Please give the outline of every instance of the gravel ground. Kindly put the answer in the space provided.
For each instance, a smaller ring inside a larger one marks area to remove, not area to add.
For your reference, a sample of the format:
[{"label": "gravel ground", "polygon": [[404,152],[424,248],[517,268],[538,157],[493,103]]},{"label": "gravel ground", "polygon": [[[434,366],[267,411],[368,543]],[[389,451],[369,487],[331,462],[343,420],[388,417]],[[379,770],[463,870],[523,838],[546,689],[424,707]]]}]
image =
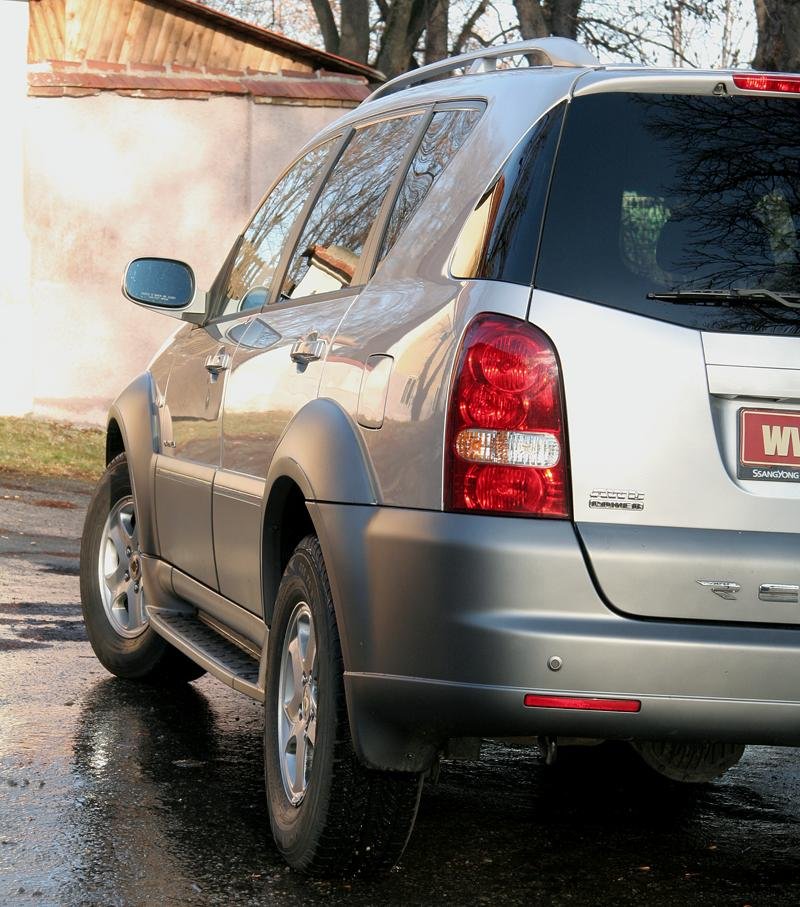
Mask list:
[{"label": "gravel ground", "polygon": [[750,748],[742,762],[720,781],[697,790],[677,789],[647,781],[617,747],[582,750],[547,769],[533,750],[488,744],[481,763],[444,763],[438,785],[426,784],[415,831],[401,867],[384,880],[340,883],[311,882],[287,870],[271,844],[263,799],[260,707],[207,677],[171,695],[111,678],[93,657],[80,619],[77,554],[88,489],[79,483],[17,481],[0,476],[0,904],[106,905],[371,904],[673,904],[792,905],[800,902],[800,778],[796,749]]}]

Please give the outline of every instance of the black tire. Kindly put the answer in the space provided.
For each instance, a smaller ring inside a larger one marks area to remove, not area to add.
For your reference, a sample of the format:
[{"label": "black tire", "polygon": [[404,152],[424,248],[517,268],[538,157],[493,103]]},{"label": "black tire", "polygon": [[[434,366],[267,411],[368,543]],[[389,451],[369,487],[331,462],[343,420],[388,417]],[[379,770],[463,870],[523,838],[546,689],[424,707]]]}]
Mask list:
[{"label": "black tire", "polygon": [[[269,640],[265,732],[265,774],[268,809],[275,844],[292,867],[320,877],[338,877],[386,872],[399,861],[411,833],[420,797],[422,777],[416,774],[377,771],[366,768],[355,755],[350,735],[343,680],[343,665],[339,637],[325,564],[317,537],[308,535],[297,547],[287,565],[277,596]],[[316,656],[313,671],[317,693],[316,736],[305,793],[300,803],[293,806],[282,779],[279,739],[280,679],[284,644],[293,616],[305,602],[311,613],[316,641]]]},{"label": "black tire", "polygon": [[98,570],[103,531],[107,518],[116,504],[126,497],[132,497],[132,488],[125,454],[121,453],[109,464],[95,491],[88,508],[81,542],[80,565],[80,587],[83,616],[90,642],[97,657],[107,670],[118,677],[158,684],[173,684],[187,682],[202,676],[205,671],[147,627],[132,639],[121,635],[111,623],[105,609]]},{"label": "black tire", "polygon": [[649,769],[670,781],[688,784],[702,784],[707,783],[721,776],[730,768],[737,764],[745,751],[744,745],[725,743],[697,742],[635,741],[630,744]]}]

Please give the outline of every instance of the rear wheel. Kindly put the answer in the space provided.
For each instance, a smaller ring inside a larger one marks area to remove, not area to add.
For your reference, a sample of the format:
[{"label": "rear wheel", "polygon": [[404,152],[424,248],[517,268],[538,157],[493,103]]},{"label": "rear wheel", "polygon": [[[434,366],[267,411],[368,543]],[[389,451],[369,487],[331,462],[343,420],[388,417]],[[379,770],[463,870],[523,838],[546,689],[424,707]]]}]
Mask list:
[{"label": "rear wheel", "polygon": [[205,671],[173,647],[150,628],[146,608],[146,590],[142,581],[137,514],[126,458],[123,452],[110,463],[90,502],[82,534],[80,564],[80,586],[83,615],[90,642],[97,657],[110,672],[121,677],[157,683],[173,683],[189,681],[202,675]]},{"label": "rear wheel", "polygon": [[338,876],[387,871],[399,860],[412,830],[421,791],[421,776],[413,774],[373,771],[363,766],[354,753],[350,735],[343,681],[343,663],[328,579],[318,540],[310,535],[298,545],[287,566],[278,592],[270,634],[265,717],[265,778],[270,822],[276,844],[290,866],[320,876]]},{"label": "rear wheel", "polygon": [[740,761],[745,749],[744,745],[725,743],[647,741],[634,741],[631,745],[647,767],[671,781],[693,784],[707,783],[719,777]]}]

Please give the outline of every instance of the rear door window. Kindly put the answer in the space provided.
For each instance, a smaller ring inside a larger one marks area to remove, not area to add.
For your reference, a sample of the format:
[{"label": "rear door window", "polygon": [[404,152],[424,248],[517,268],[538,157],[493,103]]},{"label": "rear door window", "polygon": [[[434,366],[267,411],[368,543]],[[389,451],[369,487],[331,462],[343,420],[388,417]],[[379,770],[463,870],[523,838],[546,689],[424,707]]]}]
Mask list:
[{"label": "rear door window", "polygon": [[385,197],[420,128],[422,114],[412,114],[382,121],[358,128],[330,173],[305,225],[288,270],[282,290],[282,298],[296,298],[344,289],[352,284],[369,235]]},{"label": "rear door window", "polygon": [[[553,175],[535,281],[539,288],[704,330],[784,334],[800,334],[800,314],[772,301],[742,304],[708,297],[708,291],[765,290],[793,297],[800,292],[800,118],[796,100],[764,97],[607,93],[576,98],[569,106]],[[706,298],[653,299],[652,294],[703,292]]]}]

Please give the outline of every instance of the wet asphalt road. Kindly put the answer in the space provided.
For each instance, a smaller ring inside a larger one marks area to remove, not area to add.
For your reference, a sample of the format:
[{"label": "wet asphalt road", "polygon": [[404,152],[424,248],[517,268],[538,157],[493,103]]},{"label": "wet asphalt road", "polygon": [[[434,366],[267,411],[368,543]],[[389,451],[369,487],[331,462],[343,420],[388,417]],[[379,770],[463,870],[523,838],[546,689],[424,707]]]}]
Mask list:
[{"label": "wet asphalt road", "polygon": [[0,475],[0,904],[108,905],[349,904],[679,904],[800,904],[800,752],[791,749],[749,748],[743,761],[720,781],[694,791],[655,784],[643,778],[623,753],[611,747],[582,750],[550,769],[542,765],[535,750],[488,745],[481,763],[445,763],[438,785],[426,784],[415,831],[401,866],[385,879],[330,883],[309,881],[287,870],[271,844],[263,799],[260,707],[207,677],[171,695],[111,678],[93,657],[80,620],[77,569],[78,539],[88,495],[84,485],[40,482],[33,487]]}]

